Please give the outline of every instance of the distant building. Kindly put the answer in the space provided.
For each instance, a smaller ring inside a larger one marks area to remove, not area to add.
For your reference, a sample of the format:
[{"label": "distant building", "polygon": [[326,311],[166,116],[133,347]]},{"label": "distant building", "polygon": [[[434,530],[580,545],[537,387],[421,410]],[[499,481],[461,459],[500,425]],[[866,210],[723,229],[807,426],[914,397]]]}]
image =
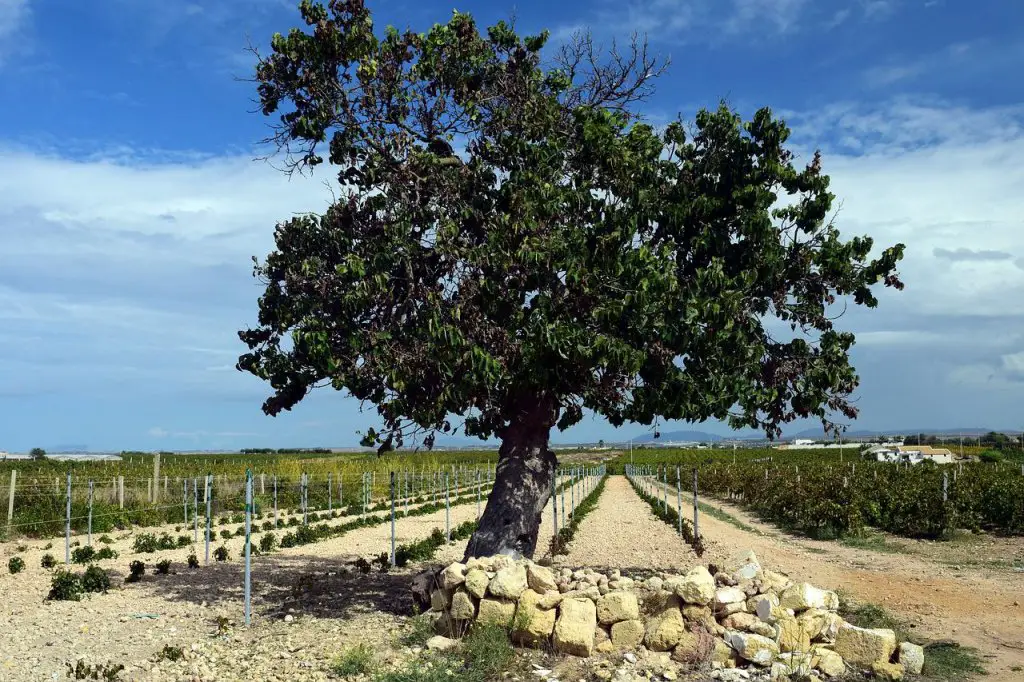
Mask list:
[{"label": "distant building", "polygon": [[950,464],[958,459],[951,451],[945,448],[937,448],[929,446],[913,446],[889,444],[885,444],[868,448],[864,453],[866,457],[880,461],[914,464],[928,460],[940,464]]}]

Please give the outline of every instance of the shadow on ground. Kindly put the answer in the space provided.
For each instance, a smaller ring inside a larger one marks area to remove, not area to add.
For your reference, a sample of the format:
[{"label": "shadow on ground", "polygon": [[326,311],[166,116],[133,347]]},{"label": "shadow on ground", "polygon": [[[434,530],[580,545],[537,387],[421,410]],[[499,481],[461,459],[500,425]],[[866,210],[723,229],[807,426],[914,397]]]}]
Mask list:
[{"label": "shadow on ground", "polygon": [[[252,608],[254,613],[269,618],[281,618],[291,609],[300,614],[322,618],[346,618],[358,613],[375,611],[404,616],[413,614],[413,602],[409,586],[416,569],[402,569],[381,573],[376,567],[369,573],[361,573],[344,559],[295,554],[286,556],[274,555],[260,557],[252,561]],[[151,575],[149,570],[141,583],[124,585],[126,590],[139,589],[165,599],[217,606],[230,606],[242,611],[244,567],[238,562],[216,563],[190,570],[182,564],[171,568],[177,573],[165,575]]]}]

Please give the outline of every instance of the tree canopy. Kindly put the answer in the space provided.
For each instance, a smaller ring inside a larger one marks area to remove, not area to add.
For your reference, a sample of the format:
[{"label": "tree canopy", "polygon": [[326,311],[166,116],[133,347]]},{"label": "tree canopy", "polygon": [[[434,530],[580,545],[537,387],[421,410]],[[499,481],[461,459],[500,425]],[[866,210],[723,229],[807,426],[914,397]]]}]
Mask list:
[{"label": "tree canopy", "polygon": [[798,168],[785,123],[763,108],[746,122],[726,105],[659,128],[643,120],[640,104],[660,66],[647,56],[645,44],[635,39],[628,50],[600,54],[583,35],[546,60],[547,32],[523,38],[503,21],[481,32],[470,15],[460,13],[422,33],[388,27],[379,34],[362,0],[331,0],[326,6],[304,0],[299,8],[306,27],[277,35],[255,71],[262,114],[276,117],[274,140],[295,170],[329,162],[338,169],[338,198],[323,215],[292,216],[275,227],[276,249],[254,268],[267,287],[259,302],[259,324],[239,334],[248,347],[237,367],[269,382],[274,391],[262,407],[271,416],[293,407],[315,387],[329,385],[375,405],[386,428],[366,439],[398,446],[413,432],[455,431],[450,415],[463,415],[465,435],[502,437],[512,422],[540,409],[539,425],[567,429],[589,409],[613,423],[725,419],[734,427],[755,427],[777,437],[783,424],[800,417],[819,417],[828,429],[837,415],[857,416],[850,398],[859,381],[848,359],[854,334],[835,328],[829,307],[843,296],[865,307],[876,307],[875,284],[902,289],[896,270],[904,245],[874,251],[870,236],[843,239],[832,221],[833,197],[818,154]]}]

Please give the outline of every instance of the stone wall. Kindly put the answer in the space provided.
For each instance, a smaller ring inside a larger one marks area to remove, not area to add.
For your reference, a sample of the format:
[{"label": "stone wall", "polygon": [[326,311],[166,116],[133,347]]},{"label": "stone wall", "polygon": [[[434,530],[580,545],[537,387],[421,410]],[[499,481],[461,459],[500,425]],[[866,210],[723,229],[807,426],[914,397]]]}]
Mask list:
[{"label": "stone wall", "polygon": [[439,635],[458,638],[476,621],[509,627],[514,642],[525,647],[550,647],[559,652],[582,657],[644,649],[650,652],[665,652],[676,662],[717,669],[716,679],[742,679],[752,672],[775,679],[791,677],[840,677],[851,670],[871,671],[878,678],[892,680],[920,672],[925,654],[920,646],[898,641],[893,630],[859,628],[845,622],[837,612],[840,603],[836,593],[792,580],[762,567],[753,552],[741,553],[721,567],[697,565],[682,575],[657,576],[637,581],[614,570],[604,574],[588,569],[553,569],[504,556],[468,560],[419,577],[417,589]]}]

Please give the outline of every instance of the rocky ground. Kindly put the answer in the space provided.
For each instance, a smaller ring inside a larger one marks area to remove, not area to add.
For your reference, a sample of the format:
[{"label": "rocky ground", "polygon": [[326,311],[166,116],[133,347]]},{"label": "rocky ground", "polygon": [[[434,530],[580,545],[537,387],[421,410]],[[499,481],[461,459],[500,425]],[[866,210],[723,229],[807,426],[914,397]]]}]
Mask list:
[{"label": "rocky ground", "polygon": [[[389,525],[355,530],[337,539],[279,551],[253,560],[253,626],[242,625],[242,577],[238,537],[226,542],[233,560],[189,571],[184,564],[189,548],[141,556],[131,553],[131,535],[115,535],[119,559],[100,563],[113,574],[113,590],[75,602],[45,602],[50,574],[38,566],[44,550],[64,559],[62,543],[47,551],[44,542],[26,543],[24,573],[7,575],[6,560],[16,552],[15,542],[0,546],[0,681],[67,679],[67,667],[76,663],[125,665],[120,680],[332,680],[331,663],[343,652],[362,642],[371,647],[376,665],[385,669],[427,654],[410,616],[412,605],[408,590],[412,569],[361,574],[347,563],[388,551]],[[795,579],[842,590],[910,616],[927,636],[955,638],[989,654],[990,680],[1021,680],[1024,652],[1018,626],[1024,613],[1016,603],[1024,597],[1024,575],[1010,571],[955,569],[924,557],[880,552],[791,538],[732,509],[752,530],[704,516],[700,524],[710,549],[702,560],[634,494],[623,477],[611,477],[595,510],[583,521],[566,555],[553,558],[556,566],[620,567],[624,574],[648,575],[718,559],[746,547],[754,550],[764,564]],[[586,661],[530,651],[522,679],[684,679],[662,653]],[[176,575],[148,575],[138,584],[122,585],[129,560],[171,558]],[[445,523],[444,511],[398,521],[398,542],[421,539]],[[433,559],[439,563],[461,559],[465,541],[442,548]],[[452,526],[477,516],[475,502],[452,509]],[[546,547],[554,527],[549,505],[542,520],[540,549]],[[181,661],[158,660],[165,646],[182,650]]]}]

